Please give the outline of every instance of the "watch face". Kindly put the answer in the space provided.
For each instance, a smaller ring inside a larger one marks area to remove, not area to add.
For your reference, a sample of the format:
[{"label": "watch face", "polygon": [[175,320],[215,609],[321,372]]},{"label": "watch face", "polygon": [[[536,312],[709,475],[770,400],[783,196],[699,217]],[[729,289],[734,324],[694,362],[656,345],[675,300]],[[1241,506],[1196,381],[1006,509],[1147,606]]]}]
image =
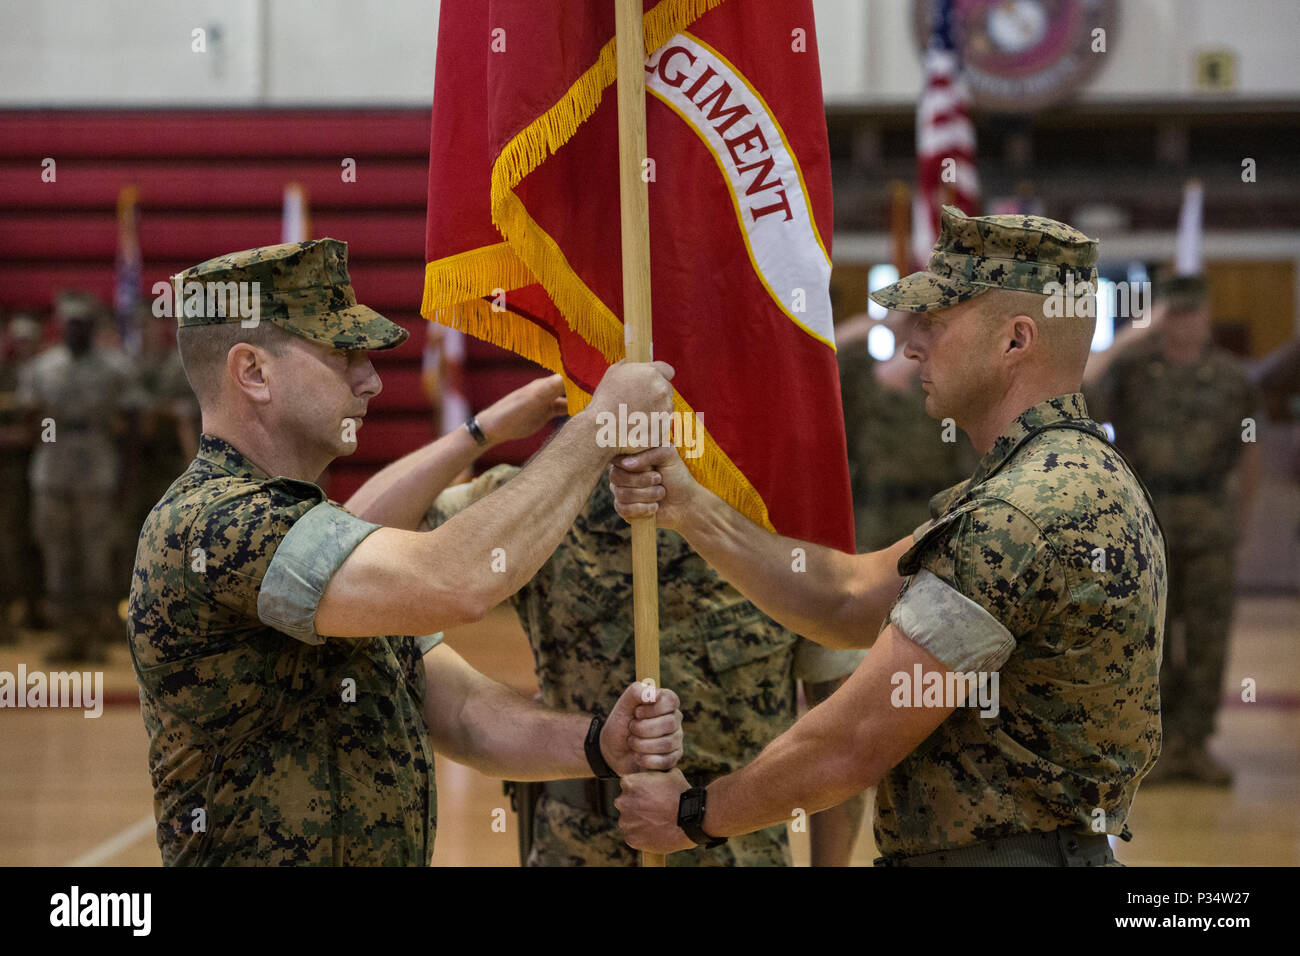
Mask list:
[{"label": "watch face", "polygon": [[[963,60],[964,75],[976,107],[997,112],[1029,112],[1067,99],[1084,85],[1105,59],[1102,50],[1112,48],[1117,20],[1115,0],[952,0],[954,37]],[[914,0],[914,27],[919,49],[924,52],[929,41],[932,0]]]},{"label": "watch face", "polygon": [[703,808],[703,794],[694,788],[685,792],[679,802],[679,820],[690,820],[698,818]]}]

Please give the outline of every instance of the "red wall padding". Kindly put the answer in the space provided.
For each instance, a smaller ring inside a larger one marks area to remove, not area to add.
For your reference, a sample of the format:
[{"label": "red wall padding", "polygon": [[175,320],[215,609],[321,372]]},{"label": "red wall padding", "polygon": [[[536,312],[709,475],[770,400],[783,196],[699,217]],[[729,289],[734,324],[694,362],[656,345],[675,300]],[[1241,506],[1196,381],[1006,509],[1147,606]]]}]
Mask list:
[{"label": "red wall padding", "polygon": [[[313,235],[348,241],[350,274],[359,299],[413,331],[410,340],[398,349],[373,355],[386,387],[370,408],[356,455],[332,466],[327,490],[342,500],[380,466],[434,438],[436,426],[420,385],[420,362],[427,324],[420,316],[430,116],[423,110],[0,111],[0,310],[33,309],[45,312],[60,288],[84,288],[111,302],[117,237],[115,208],[120,188],[133,183],[140,191],[140,236],[145,297],[154,283],[209,257],[279,241],[283,187],[289,181],[301,183],[308,191]],[[530,363],[483,343],[472,344],[467,363],[467,389],[477,410],[539,373]],[[538,441],[495,449],[490,461],[519,460],[537,448]],[[56,182],[42,182],[42,159],[55,159]],[[343,159],[355,159],[356,182],[342,181]]]}]

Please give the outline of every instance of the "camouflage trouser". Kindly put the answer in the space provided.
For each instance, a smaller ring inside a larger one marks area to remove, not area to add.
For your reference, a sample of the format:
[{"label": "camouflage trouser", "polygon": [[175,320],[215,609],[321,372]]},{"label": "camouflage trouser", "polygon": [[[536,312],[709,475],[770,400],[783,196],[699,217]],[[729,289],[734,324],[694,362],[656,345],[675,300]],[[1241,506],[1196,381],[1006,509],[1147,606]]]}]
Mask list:
[{"label": "camouflage trouser", "polygon": [[33,493],[32,530],[43,557],[46,590],[56,627],[68,642],[83,645],[102,635],[103,623],[112,603],[113,505],[111,492],[99,489],[35,489]]},{"label": "camouflage trouser", "polygon": [[1213,733],[1224,673],[1234,600],[1234,556],[1231,544],[1219,547],[1179,550],[1171,547],[1165,645],[1160,677],[1163,734],[1184,736],[1192,744],[1201,744]]},{"label": "camouflage trouser", "polygon": [[[624,842],[614,817],[604,817],[589,810],[578,809],[542,794],[538,800],[534,815],[534,842],[527,866],[636,866],[640,855]],[[782,825],[731,839],[725,845],[709,850],[700,848],[672,854],[668,856],[668,866],[789,866],[791,862],[786,827]]]}]

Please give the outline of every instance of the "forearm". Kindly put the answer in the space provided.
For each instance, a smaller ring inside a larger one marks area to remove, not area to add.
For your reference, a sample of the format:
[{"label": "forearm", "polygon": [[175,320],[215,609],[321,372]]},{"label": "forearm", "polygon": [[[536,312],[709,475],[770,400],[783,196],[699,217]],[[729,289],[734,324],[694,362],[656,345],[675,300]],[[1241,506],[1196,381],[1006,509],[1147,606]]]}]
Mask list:
[{"label": "forearm", "polygon": [[539,780],[591,776],[583,747],[591,716],[556,712],[475,670],[450,648],[441,645],[426,655],[426,720],[435,751],[487,775],[517,780]]},{"label": "forearm", "polygon": [[[811,865],[815,867],[830,866],[840,867],[849,865],[865,811],[866,797],[864,793],[859,793],[840,804],[815,814],[808,819],[811,856]],[[814,706],[827,699],[845,682],[846,677],[834,680],[818,682],[804,681],[804,689],[809,706]]]},{"label": "forearm", "polygon": [[592,716],[554,711],[504,685],[489,682],[493,685],[470,698],[462,711],[460,747],[445,751],[446,755],[487,775],[521,781],[590,777],[591,772],[585,756],[584,743]]},{"label": "forearm", "polygon": [[885,768],[873,771],[874,755],[854,727],[836,726],[813,711],[768,745],[752,763],[709,784],[704,829],[712,837],[730,837],[789,822],[799,808],[812,816],[850,801],[876,782]]},{"label": "forearm", "polygon": [[487,446],[478,446],[466,428],[457,428],[448,434],[386,466],[370,478],[350,497],[345,506],[349,511],[365,520],[386,526],[408,530],[415,530],[436,497],[485,450]]},{"label": "forearm", "polygon": [[[845,803],[875,784],[953,712],[950,706],[895,708],[890,700],[894,674],[941,669],[939,661],[891,625],[884,630],[871,652],[833,696],[799,719],[796,724],[769,744],[752,763],[709,784],[702,828],[712,837],[732,837],[786,822],[803,814],[813,815]],[[670,853],[689,845],[692,839],[675,824],[688,781],[674,770],[667,778],[637,773],[623,779],[623,792],[618,801],[621,828],[633,848]]]},{"label": "forearm", "polygon": [[590,416],[585,412],[571,419],[544,449],[505,485],[455,516],[431,534],[441,536],[434,546],[440,561],[457,570],[457,582],[485,613],[525,585],[551,555],[587,501],[595,483],[612,457],[612,451],[596,444],[596,429]]},{"label": "forearm", "polygon": [[585,413],[575,417],[531,463],[504,486],[469,507],[433,531],[419,533],[388,528],[375,530],[360,542],[330,580],[316,609],[317,632],[336,637],[431,633],[478,620],[531,579],[567,531],[612,454],[596,445],[594,425]]},{"label": "forearm", "polygon": [[728,581],[773,619],[811,640],[829,647],[858,647],[870,645],[902,582],[895,565],[910,542],[905,539],[888,549],[863,555],[850,555],[826,547],[770,533],[745,518],[712,493],[700,487],[689,525],[680,529],[691,545]]}]

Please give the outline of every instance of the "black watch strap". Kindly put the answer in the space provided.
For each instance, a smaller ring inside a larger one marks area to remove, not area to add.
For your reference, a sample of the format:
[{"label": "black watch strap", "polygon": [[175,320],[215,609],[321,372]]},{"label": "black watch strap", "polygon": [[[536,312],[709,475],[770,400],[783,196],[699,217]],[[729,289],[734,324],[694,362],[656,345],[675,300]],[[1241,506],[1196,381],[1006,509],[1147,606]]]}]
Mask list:
[{"label": "black watch strap", "polygon": [[599,779],[617,779],[618,774],[609,767],[600,749],[600,739],[604,718],[598,715],[593,717],[584,742],[584,748],[587,761],[595,777]]},{"label": "black watch strap", "polygon": [[465,421],[465,426],[475,441],[477,445],[482,446],[487,445],[487,439],[477,421],[476,416],[472,415]]},{"label": "black watch strap", "polygon": [[718,847],[726,842],[726,838],[713,838],[703,830],[707,790],[703,787],[692,787],[682,793],[679,800],[677,825],[697,844],[706,848]]}]

